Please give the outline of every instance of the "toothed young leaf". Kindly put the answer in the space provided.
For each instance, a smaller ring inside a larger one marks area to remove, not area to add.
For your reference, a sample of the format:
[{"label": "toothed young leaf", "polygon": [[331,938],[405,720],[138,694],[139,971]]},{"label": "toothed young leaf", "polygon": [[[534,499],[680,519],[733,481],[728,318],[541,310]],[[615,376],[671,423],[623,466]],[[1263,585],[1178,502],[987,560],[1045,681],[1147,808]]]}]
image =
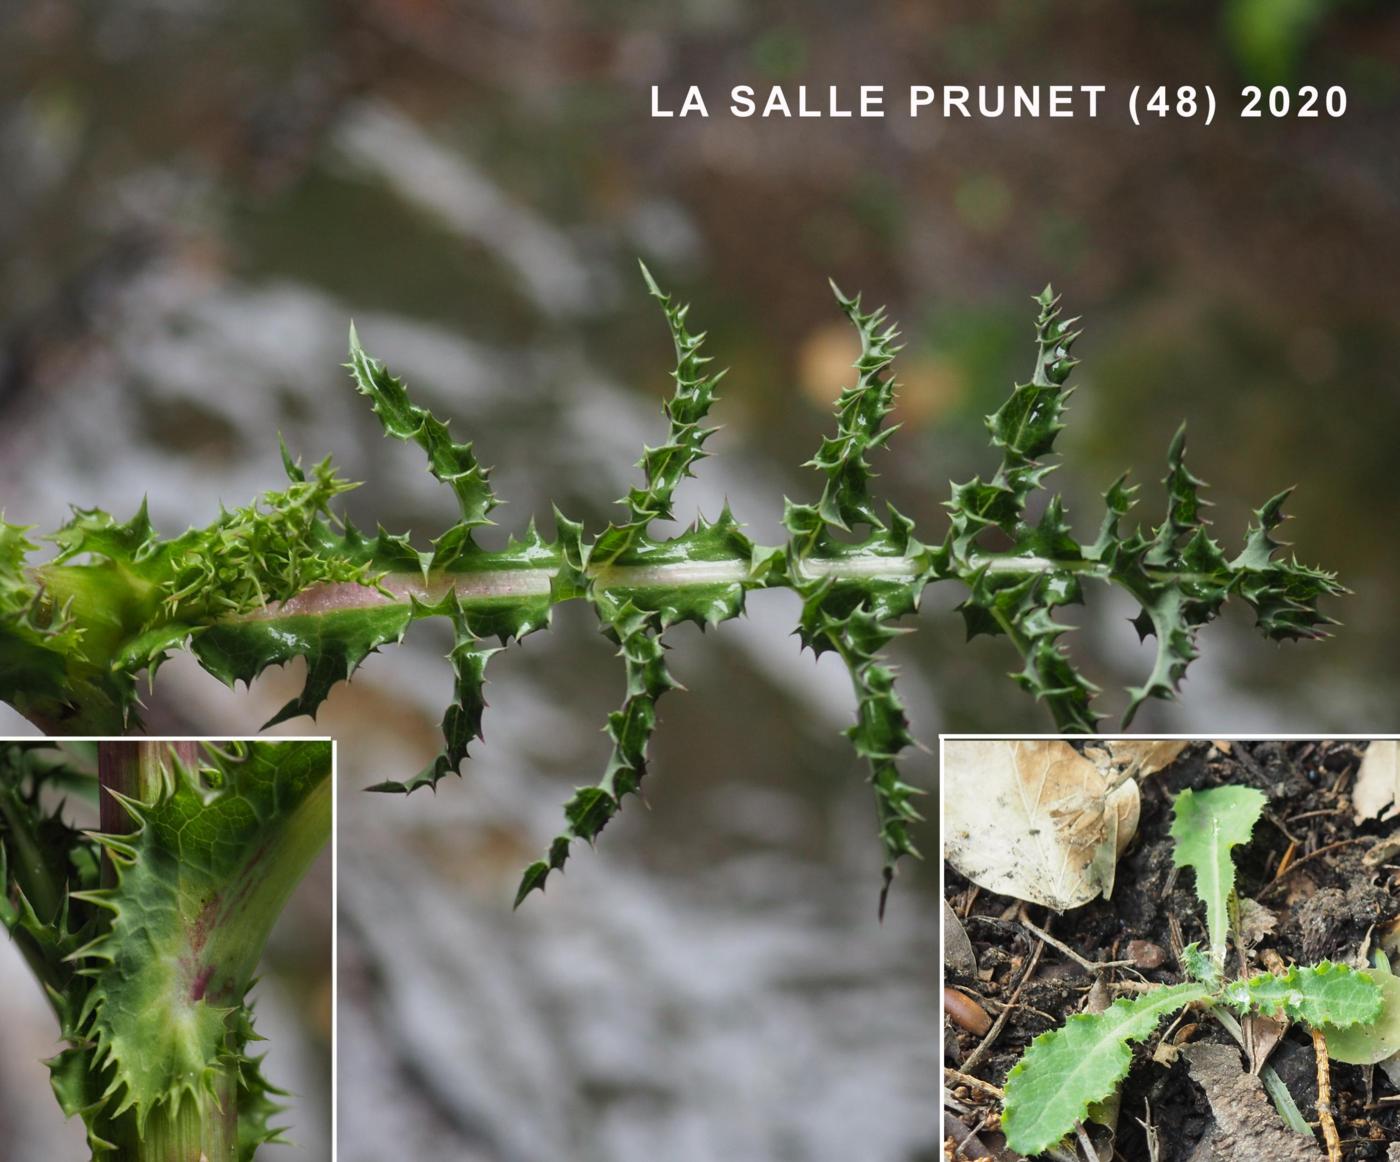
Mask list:
[{"label": "toothed young leaf", "polygon": [[1202,791],[1182,790],[1174,802],[1172,830],[1174,865],[1179,868],[1191,868],[1195,874],[1195,889],[1205,908],[1210,953],[1217,970],[1224,966],[1229,918],[1229,902],[1234,891],[1235,871],[1232,849],[1248,841],[1267,801],[1262,793],[1252,788],[1237,786],[1225,786]]},{"label": "toothed young leaf", "polygon": [[1324,960],[1312,966],[1292,966],[1283,974],[1264,973],[1227,985],[1221,1000],[1241,1013],[1256,1012],[1268,1017],[1300,1022],[1311,1028],[1331,1026],[1338,1028],[1370,1024],[1379,1017],[1382,1007],[1382,990],[1370,974]]},{"label": "toothed young leaf", "polygon": [[[1161,1017],[1193,1002],[1204,1001],[1221,1018],[1224,1007],[1333,1031],[1345,1044],[1347,1031],[1375,1024],[1383,1014],[1383,989],[1372,975],[1327,961],[1233,981],[1224,980],[1225,942],[1234,899],[1232,848],[1247,842],[1267,800],[1253,788],[1228,786],[1204,791],[1185,790],[1176,797],[1172,832],[1175,865],[1195,870],[1197,891],[1205,903],[1212,948],[1208,957],[1193,943],[1182,950],[1181,962],[1191,980],[1132,1000],[1119,1000],[1103,1013],[1074,1015],[1062,1027],[1037,1037],[1006,1079],[1002,1125],[1009,1146],[1026,1155],[1039,1154],[1054,1145],[1086,1117],[1091,1107],[1111,1095],[1131,1065],[1130,1043],[1151,1034]],[[1292,1103],[1275,1077],[1276,1100]]]},{"label": "toothed young leaf", "polygon": [[1101,1013],[1076,1013],[1060,1028],[1038,1035],[1006,1079],[1002,1129],[1011,1148],[1027,1156],[1039,1154],[1063,1139],[1088,1115],[1090,1106],[1109,1097],[1127,1073],[1132,1057],[1129,1045],[1153,1034],[1162,1018],[1209,996],[1206,986],[1192,982],[1166,987],[1132,999],[1119,999]]},{"label": "toothed young leaf", "polygon": [[1380,1063],[1400,1053],[1400,977],[1392,973],[1389,960],[1378,948],[1375,953],[1375,969],[1369,974],[1381,992],[1381,1010],[1374,1019],[1347,1026],[1325,1023],[1322,1027],[1330,1057],[1334,1060],[1356,1065],[1372,1065]]}]

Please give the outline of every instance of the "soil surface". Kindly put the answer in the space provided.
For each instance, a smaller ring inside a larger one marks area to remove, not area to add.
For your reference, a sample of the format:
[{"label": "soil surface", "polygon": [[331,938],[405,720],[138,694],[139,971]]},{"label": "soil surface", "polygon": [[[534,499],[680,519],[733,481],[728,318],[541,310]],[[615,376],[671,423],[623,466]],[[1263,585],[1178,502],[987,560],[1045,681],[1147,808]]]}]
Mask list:
[{"label": "soil surface", "polygon": [[[1194,743],[1172,766],[1143,782],[1139,832],[1120,861],[1114,895],[1062,915],[983,891],[946,866],[946,900],[964,925],[976,964],[975,973],[945,966],[945,984],[976,1000],[994,1022],[1009,1007],[1004,1026],[984,1049],[975,1012],[966,1029],[945,1015],[945,1066],[998,1088],[1031,1039],[1086,1007],[1092,987],[1102,1002],[1115,998],[1124,982],[1176,983],[1183,979],[1177,954],[1186,943],[1205,942],[1204,915],[1187,872],[1174,870],[1170,838],[1171,800],[1181,790],[1239,783],[1261,789],[1270,801],[1249,845],[1235,849],[1238,893],[1269,911],[1253,914],[1258,941],[1249,954],[1249,971],[1263,969],[1274,952],[1286,962],[1346,961],[1397,936],[1400,912],[1400,858],[1370,868],[1362,861],[1379,837],[1395,834],[1395,823],[1353,823],[1350,790],[1366,744],[1360,741]],[[1187,1046],[1238,1045],[1208,1014],[1189,1013],[1137,1047],[1122,1094],[1115,1138],[1099,1155],[1131,1162],[1199,1162],[1206,1157],[1228,1157],[1243,1162],[1272,1155],[1245,1147],[1215,1151],[1201,1141],[1221,1131],[1206,1092],[1194,1081]],[[1387,1149],[1400,1141],[1400,1091],[1382,1068],[1331,1063],[1332,1105],[1344,1160],[1395,1158]],[[946,1157],[1015,1159],[996,1132],[998,1104],[994,1092],[948,1074],[945,1086]],[[1316,1125],[1316,1060],[1309,1032],[1295,1027],[1287,1031],[1267,1061],[1284,1080],[1303,1116]],[[1022,925],[1024,917],[1090,962],[1134,959],[1135,966],[1091,973]],[[1315,1156],[1326,1157],[1319,1132]]]}]

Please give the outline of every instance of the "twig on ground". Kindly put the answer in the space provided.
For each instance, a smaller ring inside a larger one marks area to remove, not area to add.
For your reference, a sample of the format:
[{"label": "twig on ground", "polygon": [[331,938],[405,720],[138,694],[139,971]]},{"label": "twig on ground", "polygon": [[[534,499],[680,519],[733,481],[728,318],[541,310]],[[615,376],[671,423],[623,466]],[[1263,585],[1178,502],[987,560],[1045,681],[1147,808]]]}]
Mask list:
[{"label": "twig on ground", "polygon": [[1020,918],[1019,923],[1041,940],[1072,960],[1088,972],[1095,973],[1113,968],[1132,968],[1136,962],[1130,959],[1110,961],[1090,961],[1025,918]]},{"label": "twig on ground", "polygon": [[1301,866],[1309,861],[1343,847],[1361,843],[1367,843],[1374,842],[1368,837],[1354,837],[1329,844],[1293,861],[1257,894],[1260,898],[1280,885],[1283,878],[1297,870]]},{"label": "twig on ground", "polygon": [[1317,1096],[1316,1108],[1327,1149],[1329,1162],[1342,1162],[1340,1139],[1331,1109],[1330,1067],[1325,1037],[1321,1030],[1313,1027],[1311,1034],[1316,1058]]},{"label": "twig on ground", "polygon": [[1305,819],[1346,814],[1346,810],[1342,808],[1328,808],[1308,811],[1288,817],[1284,822],[1293,823]]},{"label": "twig on ground", "polygon": [[952,1067],[944,1066],[944,1072],[945,1082],[962,1085],[986,1094],[1000,1101],[1004,1096],[1004,1090],[988,1082]]},{"label": "twig on ground", "polygon": [[1033,973],[1045,946],[1043,942],[1037,944],[1005,1006],[984,1038],[962,1064],[965,1071],[971,1072],[985,1058],[1010,1017],[1025,984]]},{"label": "twig on ground", "polygon": [[1149,1162],[1159,1162],[1160,1147],[1158,1130],[1152,1118],[1152,1113],[1150,1101],[1144,1097],[1145,1119],[1135,1119],[1144,1131],[1149,1157]]}]

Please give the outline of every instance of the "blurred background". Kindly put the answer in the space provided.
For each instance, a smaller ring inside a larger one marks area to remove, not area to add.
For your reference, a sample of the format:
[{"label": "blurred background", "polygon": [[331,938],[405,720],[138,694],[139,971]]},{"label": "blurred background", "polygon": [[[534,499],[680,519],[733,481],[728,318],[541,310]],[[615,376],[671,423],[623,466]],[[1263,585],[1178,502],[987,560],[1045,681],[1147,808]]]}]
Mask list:
[{"label": "blurred background", "polygon": [[[726,498],[759,542],[777,542],[783,496],[814,498],[820,478],[799,466],[816,448],[855,351],[825,278],[889,306],[904,328],[902,430],[880,462],[882,489],[936,542],[948,483],[994,467],[981,419],[1031,367],[1032,294],[1051,280],[1087,326],[1058,486],[1083,538],[1098,528],[1102,490],[1126,467],[1144,484],[1142,512],[1157,520],[1167,441],[1186,419],[1192,468],[1211,483],[1217,536],[1237,545],[1252,506],[1297,482],[1290,532],[1302,559],[1338,570],[1356,594],[1331,608],[1345,623],[1327,645],[1267,645],[1235,611],[1207,630],[1180,702],[1145,708],[1139,729],[1393,731],[1400,684],[1400,491],[1392,487],[1400,357],[1400,13],[1378,0],[790,4],[393,0],[306,3],[134,0],[119,6],[36,0],[0,10],[8,66],[0,125],[0,501],[9,519],[52,530],[73,501],[127,515],[149,494],[154,519],[172,533],[278,483],[277,431],[307,460],[328,454],[364,488],[346,499],[354,518],[431,537],[451,519],[451,496],[427,477],[415,450],[386,442],[342,371],[347,323],[495,467],[501,536],[558,507],[598,529],[629,484],[669,386],[670,342],[634,266],[638,255],[682,298],[730,374],[716,416],[726,427],[676,507],[714,515]],[[879,858],[865,777],[840,735],[854,704],[843,670],[799,653],[789,595],[759,594],[742,623],[671,634],[679,691],[664,700],[647,794],[517,915],[509,907],[518,873],[556,831],[564,798],[600,771],[608,749],[598,729],[621,695],[621,671],[586,607],[559,608],[555,627],[493,661],[486,732],[464,780],[404,800],[361,793],[430,759],[450,689],[444,638],[423,626],[334,695],[315,726],[341,740],[340,1158],[355,1162],[395,1155],[478,1160],[741,1158],[908,1162],[935,1157],[934,872],[906,867],[882,927],[875,919]],[[1343,120],[1130,124],[1115,100],[1097,121],[652,121],[649,87],[765,85],[1016,83],[1211,84],[1232,110],[1245,82],[1346,86]],[[1049,729],[1049,719],[1004,677],[1017,661],[1003,640],[965,643],[952,587],[938,587],[896,653],[915,731]],[[229,734],[259,726],[296,684],[288,672],[231,695],[182,658],[165,668],[147,702],[153,730]],[[1114,712],[1149,663],[1115,595],[1094,591],[1071,644]],[[933,789],[933,760],[914,755],[909,777]]]}]

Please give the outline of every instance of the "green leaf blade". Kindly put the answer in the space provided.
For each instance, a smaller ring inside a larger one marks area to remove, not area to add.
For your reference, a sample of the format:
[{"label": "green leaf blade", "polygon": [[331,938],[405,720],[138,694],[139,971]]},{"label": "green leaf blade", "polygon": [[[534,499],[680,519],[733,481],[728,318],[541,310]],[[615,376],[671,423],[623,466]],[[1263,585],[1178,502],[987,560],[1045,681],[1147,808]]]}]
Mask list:
[{"label": "green leaf blade", "polygon": [[1130,1044],[1152,1034],[1162,1018],[1208,996],[1206,987],[1190,981],[1131,999],[1119,999],[1101,1014],[1077,1013],[1064,1026],[1038,1036],[1006,1079],[1003,1125],[1009,1146],[1027,1156],[1039,1154],[1061,1140],[1086,1116],[1092,1104],[1106,1099],[1126,1075],[1131,1062]]},{"label": "green leaf blade", "polygon": [[1380,990],[1382,1002],[1380,1012],[1373,1020],[1361,1021],[1345,1026],[1325,1023],[1320,1026],[1327,1042],[1329,1056],[1336,1060],[1355,1065],[1374,1065],[1400,1053],[1400,978],[1393,974],[1383,953],[1377,952],[1377,966],[1371,977]]},{"label": "green leaf blade", "polygon": [[1256,1011],[1268,1017],[1284,1017],[1312,1028],[1345,1028],[1370,1025],[1381,1015],[1383,1000],[1382,988],[1370,974],[1324,960],[1313,966],[1293,966],[1284,974],[1263,973],[1227,986],[1223,998],[1226,1003],[1243,1012]]},{"label": "green leaf blade", "polygon": [[387,436],[416,444],[424,451],[430,473],[452,490],[457,500],[462,522],[469,529],[490,524],[489,514],[499,503],[488,481],[488,471],[479,462],[470,443],[458,443],[453,440],[448,426],[429,411],[412,401],[402,381],[389,373],[385,364],[365,353],[353,325],[350,332],[349,370],[357,390],[371,399],[374,411]]},{"label": "green leaf blade", "polygon": [[1224,965],[1229,917],[1229,899],[1234,890],[1235,872],[1232,849],[1248,841],[1267,801],[1265,796],[1255,789],[1241,786],[1226,786],[1203,791],[1183,790],[1176,798],[1170,834],[1174,841],[1173,858],[1175,866],[1194,870],[1197,894],[1205,906],[1211,956],[1218,968]]}]

